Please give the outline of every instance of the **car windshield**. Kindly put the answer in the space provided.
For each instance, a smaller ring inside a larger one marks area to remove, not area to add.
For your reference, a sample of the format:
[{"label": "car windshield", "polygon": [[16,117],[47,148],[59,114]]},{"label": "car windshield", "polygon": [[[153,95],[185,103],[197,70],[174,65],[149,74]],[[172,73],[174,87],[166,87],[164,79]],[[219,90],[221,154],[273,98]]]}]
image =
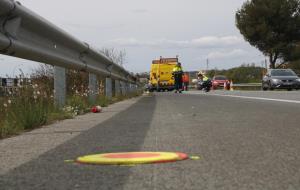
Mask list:
[{"label": "car windshield", "polygon": [[296,75],[293,71],[289,70],[272,70],[271,73],[272,76],[296,76]]},{"label": "car windshield", "polygon": [[213,79],[216,80],[226,80],[228,79],[224,76],[217,76]]}]

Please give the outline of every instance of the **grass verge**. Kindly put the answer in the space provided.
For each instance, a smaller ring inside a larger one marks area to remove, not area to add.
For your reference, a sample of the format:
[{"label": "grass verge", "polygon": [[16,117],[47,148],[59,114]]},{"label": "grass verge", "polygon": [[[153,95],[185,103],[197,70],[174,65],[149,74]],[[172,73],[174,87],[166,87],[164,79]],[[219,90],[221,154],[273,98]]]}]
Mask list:
[{"label": "grass verge", "polygon": [[67,103],[65,107],[59,108],[56,106],[54,104],[53,96],[51,97],[45,95],[41,95],[40,92],[36,92],[33,88],[26,88],[28,89],[23,89],[16,95],[9,97],[0,97],[0,139],[5,138],[22,133],[22,132],[34,129],[42,126],[48,124],[50,124],[59,120],[69,119],[73,118],[78,115],[84,114],[90,111],[91,105],[99,105],[105,107],[110,104],[141,95],[143,92],[130,93],[125,96],[117,96],[109,99],[104,96],[98,96],[96,100],[95,104],[89,103],[88,98],[84,96],[76,95],[71,96],[67,97]]}]

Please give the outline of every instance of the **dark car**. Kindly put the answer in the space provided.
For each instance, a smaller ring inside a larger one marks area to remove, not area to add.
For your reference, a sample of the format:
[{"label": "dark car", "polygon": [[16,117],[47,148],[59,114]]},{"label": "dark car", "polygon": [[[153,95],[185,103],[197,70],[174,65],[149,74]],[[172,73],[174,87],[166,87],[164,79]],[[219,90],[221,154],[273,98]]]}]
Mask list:
[{"label": "dark car", "polygon": [[224,84],[226,85],[226,89],[229,89],[230,87],[230,83],[226,76],[218,75],[216,76],[214,76],[212,80],[212,88],[215,89],[220,88],[224,88]]},{"label": "dark car", "polygon": [[286,89],[290,90],[295,89],[300,89],[300,78],[290,69],[269,69],[267,73],[263,78],[262,83],[262,89],[265,90],[282,89]]}]

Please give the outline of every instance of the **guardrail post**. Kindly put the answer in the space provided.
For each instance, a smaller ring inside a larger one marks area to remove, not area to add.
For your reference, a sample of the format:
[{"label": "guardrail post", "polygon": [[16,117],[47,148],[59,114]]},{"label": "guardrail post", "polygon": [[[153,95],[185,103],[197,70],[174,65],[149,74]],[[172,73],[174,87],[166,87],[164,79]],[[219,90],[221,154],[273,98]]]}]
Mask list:
[{"label": "guardrail post", "polygon": [[132,83],[128,84],[130,85],[130,91],[132,94],[133,90],[133,84]]},{"label": "guardrail post", "polygon": [[128,82],[127,85],[129,95],[131,92],[131,83]]},{"label": "guardrail post", "polygon": [[131,83],[128,83],[128,90],[130,94],[132,91],[131,87]]},{"label": "guardrail post", "polygon": [[89,73],[89,99],[90,103],[95,103],[96,101],[97,95],[99,94],[98,83],[97,76],[95,74],[91,73]]},{"label": "guardrail post", "polygon": [[124,94],[127,95],[128,93],[128,83],[126,82],[124,82]]},{"label": "guardrail post", "polygon": [[120,96],[121,92],[120,85],[120,81],[119,80],[115,80],[115,96]]},{"label": "guardrail post", "polygon": [[54,66],[54,96],[56,105],[60,106],[58,107],[62,107],[65,105],[66,99],[66,69],[58,66]]},{"label": "guardrail post", "polygon": [[120,89],[121,95],[123,95],[124,97],[125,93],[125,86],[124,81],[120,81]]},{"label": "guardrail post", "polygon": [[106,97],[110,99],[112,98],[112,79],[107,77],[106,79],[105,92]]}]

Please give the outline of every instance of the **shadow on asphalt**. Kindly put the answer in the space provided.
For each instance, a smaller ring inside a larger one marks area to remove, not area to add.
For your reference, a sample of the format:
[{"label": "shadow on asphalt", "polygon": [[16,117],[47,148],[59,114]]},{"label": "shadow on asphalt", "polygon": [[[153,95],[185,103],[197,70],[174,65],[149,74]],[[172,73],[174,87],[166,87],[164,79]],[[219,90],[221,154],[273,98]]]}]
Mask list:
[{"label": "shadow on asphalt", "polygon": [[70,159],[74,159],[80,156],[91,154],[115,152],[140,151],[147,133],[150,127],[156,104],[155,96],[147,98],[143,98],[129,108],[116,115],[112,118],[104,122],[84,133],[61,145],[54,149],[49,151],[38,158],[27,163],[19,167],[3,176],[0,176],[0,187],[6,189],[96,189],[121,189],[128,179],[130,175],[130,167],[120,166],[109,166],[83,165],[72,163],[65,163],[64,160]]}]

